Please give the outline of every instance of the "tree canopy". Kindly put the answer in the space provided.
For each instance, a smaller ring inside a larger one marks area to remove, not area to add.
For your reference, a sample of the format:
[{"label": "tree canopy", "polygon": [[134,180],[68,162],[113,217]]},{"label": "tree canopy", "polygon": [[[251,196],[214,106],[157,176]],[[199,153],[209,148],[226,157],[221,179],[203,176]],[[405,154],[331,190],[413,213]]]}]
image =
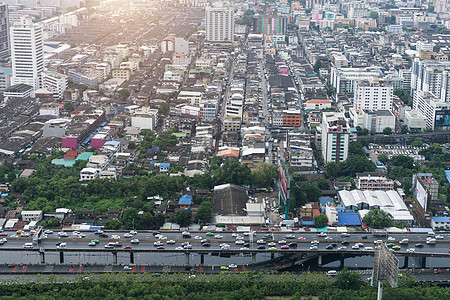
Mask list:
[{"label": "tree canopy", "polygon": [[375,209],[371,211],[370,211],[364,216],[363,220],[365,224],[373,228],[381,228],[391,226],[393,218],[391,214],[379,209]]},{"label": "tree canopy", "polygon": [[327,226],[328,222],[328,218],[327,216],[323,214],[319,214],[319,215],[314,216],[314,223],[315,227],[320,228]]}]

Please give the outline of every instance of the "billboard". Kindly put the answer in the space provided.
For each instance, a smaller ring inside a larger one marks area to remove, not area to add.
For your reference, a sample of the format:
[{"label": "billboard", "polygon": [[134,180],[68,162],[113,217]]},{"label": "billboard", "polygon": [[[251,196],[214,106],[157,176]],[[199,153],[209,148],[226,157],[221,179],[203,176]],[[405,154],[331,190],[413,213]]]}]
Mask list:
[{"label": "billboard", "polygon": [[384,281],[388,282],[392,287],[397,287],[398,273],[398,265],[399,261],[397,257],[389,249],[384,242],[378,243],[375,248],[374,263],[371,282],[371,286],[377,286],[379,281],[383,282]]},{"label": "billboard", "polygon": [[440,127],[450,128],[450,110],[439,110],[441,111],[436,111],[435,118],[435,129],[439,129],[437,128]]},{"label": "billboard", "polygon": [[200,115],[200,108],[191,106],[183,106],[181,109],[181,114],[184,115],[190,116],[197,117]]},{"label": "billboard", "polygon": [[417,181],[416,187],[414,193],[418,202],[426,212],[427,209],[427,202],[428,196],[426,191],[419,181]]},{"label": "billboard", "polygon": [[279,184],[278,182],[280,197],[280,204],[285,206],[285,218],[287,221],[288,217],[289,204],[290,184],[290,179],[289,174],[283,161],[281,160],[280,159],[278,168],[279,174]]}]

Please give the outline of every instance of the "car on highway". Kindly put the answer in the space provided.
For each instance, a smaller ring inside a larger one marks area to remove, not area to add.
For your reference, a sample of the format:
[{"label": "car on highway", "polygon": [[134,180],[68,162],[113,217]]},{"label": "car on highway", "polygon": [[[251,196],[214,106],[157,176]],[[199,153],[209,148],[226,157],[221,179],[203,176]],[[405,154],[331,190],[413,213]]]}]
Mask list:
[{"label": "car on highway", "polygon": [[168,244],[175,244],[176,243],[175,240],[169,240],[165,243]]},{"label": "car on highway", "polygon": [[356,244],[351,247],[351,248],[355,250],[359,250],[360,249],[359,245],[356,245]]},{"label": "car on highway", "polygon": [[287,245],[291,248],[297,248],[297,243],[296,242],[292,242]]},{"label": "car on highway", "polygon": [[393,243],[389,243],[385,245],[390,248],[396,245]]},{"label": "car on highway", "polygon": [[416,243],[415,246],[417,248],[423,248],[424,246],[424,244],[420,243]]},{"label": "car on highway", "polygon": [[388,241],[395,241],[396,240],[395,237],[388,237]]},{"label": "car on highway", "polygon": [[329,250],[334,249],[332,245],[330,244],[326,246],[325,249]]},{"label": "car on highway", "polygon": [[162,246],[165,244],[159,241],[156,242],[154,242],[154,245],[155,247]]},{"label": "car on highway", "polygon": [[274,242],[269,242],[267,245],[270,247],[276,246],[276,243]]},{"label": "car on highway", "polygon": [[203,237],[197,236],[195,236],[194,239],[201,240],[202,238]]},{"label": "car on highway", "polygon": [[[17,230],[16,232],[17,234],[21,234],[25,232],[22,230]],[[2,233],[3,233],[3,232],[2,231]]]},{"label": "car on highway", "polygon": [[137,231],[136,230],[132,230],[131,232],[130,230],[130,234],[135,235],[137,235]]},{"label": "car on highway", "polygon": [[[364,247],[364,250],[367,251],[373,251],[373,247]],[[398,246],[396,246],[393,248],[397,247],[401,248]]]},{"label": "car on highway", "polygon": [[66,243],[62,243],[58,245],[57,248],[58,249],[62,249],[67,248],[67,244]]},{"label": "car on highway", "polygon": [[123,249],[132,249],[132,246],[130,245],[126,245],[126,247],[125,245]]},{"label": "car on highway", "polygon": [[235,264],[231,264],[227,267],[232,268],[237,268],[237,265]]},{"label": "car on highway", "polygon": [[317,236],[322,237],[326,237],[329,235],[325,232],[322,232]]},{"label": "car on highway", "polygon": [[221,266],[221,268],[219,269],[224,270],[229,270],[229,267],[227,266]]},{"label": "car on highway", "polygon": [[132,234],[130,233],[125,233],[124,236],[124,238],[132,238]]},{"label": "car on highway", "polygon": [[233,232],[232,237],[236,237],[240,234],[237,233],[234,233]]},{"label": "car on highway", "polygon": [[207,231],[206,236],[214,236],[214,233],[210,232],[208,232]]},{"label": "car on highway", "polygon": [[51,230],[46,230],[45,229],[44,234],[50,235],[48,234],[53,234],[53,231]]},{"label": "car on highway", "polygon": [[441,274],[442,273],[441,269],[435,268],[433,271],[434,274]]},{"label": "car on highway", "polygon": [[88,245],[89,246],[96,246],[97,244],[93,242],[89,242]]},{"label": "car on highway", "polygon": [[341,244],[345,246],[349,245],[349,242],[347,241],[342,241]]},{"label": "car on highway", "polygon": [[243,240],[236,240],[235,243],[237,245],[241,245],[245,244],[245,241]]},{"label": "car on highway", "polygon": [[[264,245],[260,245],[256,248],[259,250],[261,250],[265,249],[265,246]],[[450,251],[449,250],[449,252],[450,252]]]},{"label": "car on highway", "polygon": [[367,235],[363,235],[362,234],[361,239],[367,239],[368,238]]},{"label": "car on highway", "polygon": [[336,250],[345,250],[348,248],[345,246],[341,246]]},{"label": "car on highway", "polygon": [[444,239],[444,236],[442,235],[436,235],[436,237],[435,238],[440,240]]},{"label": "car on highway", "polygon": [[415,253],[415,249],[414,248],[410,248],[406,250],[406,252],[411,253]]},{"label": "car on highway", "polygon": [[341,233],[341,237],[350,237],[350,234],[346,233]]},{"label": "car on highway", "polygon": [[65,232],[59,232],[58,235],[60,237],[68,237],[68,234]]},{"label": "car on highway", "polygon": [[257,240],[257,244],[266,244],[266,241],[264,240]]},{"label": "car on highway", "polygon": [[184,250],[184,248],[182,247],[176,247],[175,250]]},{"label": "car on highway", "polygon": [[215,239],[223,239],[223,236],[221,235],[215,235]]},{"label": "car on highway", "polygon": [[183,248],[186,249],[192,249],[192,245],[190,244],[186,245],[184,245]]},{"label": "car on highway", "polygon": [[33,248],[33,243],[25,243],[23,246],[23,248]]},{"label": "car on highway", "polygon": [[124,266],[123,269],[124,271],[128,271],[132,270],[132,267],[130,266]]},{"label": "car on highway", "polygon": [[337,247],[337,243],[334,242],[329,244],[332,245],[330,246]]},{"label": "car on highway", "polygon": [[283,245],[279,248],[284,249],[289,249],[289,246],[287,245]]},{"label": "car on highway", "polygon": [[403,239],[398,243],[401,245],[408,245],[409,243],[409,239]]},{"label": "car on highway", "polygon": [[9,234],[6,232],[2,232],[1,231],[0,236],[6,236]]},{"label": "car on highway", "polygon": [[166,248],[163,246],[159,246],[155,249],[159,250],[163,250]]},{"label": "car on highway", "polygon": [[130,242],[130,243],[135,244],[139,244],[139,239],[132,239]]},{"label": "car on highway", "polygon": [[300,237],[302,236],[298,237],[298,240],[306,240],[306,238],[304,237]]},{"label": "car on highway", "polygon": [[284,237],[287,239],[295,239],[295,235],[291,234],[289,234]]},{"label": "car on highway", "polygon": [[[94,234],[99,235],[105,233],[101,230],[97,230]],[[59,235],[61,233],[60,231]]]},{"label": "car on highway", "polygon": [[435,245],[436,243],[436,239],[430,238],[431,239],[427,239],[426,244],[429,245]]},{"label": "car on highway", "polygon": [[328,236],[324,238],[326,239],[324,240],[330,240],[334,239],[330,236]]},{"label": "car on highway", "polygon": [[271,247],[267,250],[277,250],[277,248],[275,247]]},{"label": "car on highway", "polygon": [[314,244],[310,246],[310,250],[318,250],[318,246]]},{"label": "car on highway", "polygon": [[113,235],[112,234],[111,239],[120,239],[120,236],[118,235]]},{"label": "car on highway", "polygon": [[395,246],[391,248],[395,250],[399,250],[402,248],[399,246]]},{"label": "car on highway", "polygon": [[278,244],[283,245],[281,244],[286,244],[286,241],[285,240],[282,240],[278,241]]},{"label": "car on highway", "polygon": [[211,243],[210,242],[207,242],[200,244],[204,247],[211,247]]}]

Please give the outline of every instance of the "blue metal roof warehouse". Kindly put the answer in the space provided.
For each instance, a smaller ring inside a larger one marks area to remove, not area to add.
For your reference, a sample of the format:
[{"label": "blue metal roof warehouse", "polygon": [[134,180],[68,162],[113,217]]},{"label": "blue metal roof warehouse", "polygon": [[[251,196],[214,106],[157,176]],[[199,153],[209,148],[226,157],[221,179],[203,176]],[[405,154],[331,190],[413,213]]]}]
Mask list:
[{"label": "blue metal roof warehouse", "polygon": [[345,225],[346,226],[361,226],[361,221],[358,214],[354,212],[339,212],[338,215],[338,225],[341,226]]}]

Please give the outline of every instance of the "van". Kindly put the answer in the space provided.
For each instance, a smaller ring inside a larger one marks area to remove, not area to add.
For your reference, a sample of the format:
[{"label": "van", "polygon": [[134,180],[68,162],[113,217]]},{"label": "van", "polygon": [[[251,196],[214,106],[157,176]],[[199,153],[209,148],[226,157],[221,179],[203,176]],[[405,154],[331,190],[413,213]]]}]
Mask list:
[{"label": "van", "polygon": [[331,270],[327,272],[327,275],[330,276],[336,276],[337,275],[337,271],[335,270]]},{"label": "van", "polygon": [[23,246],[23,248],[33,248],[33,243],[25,243]]}]

